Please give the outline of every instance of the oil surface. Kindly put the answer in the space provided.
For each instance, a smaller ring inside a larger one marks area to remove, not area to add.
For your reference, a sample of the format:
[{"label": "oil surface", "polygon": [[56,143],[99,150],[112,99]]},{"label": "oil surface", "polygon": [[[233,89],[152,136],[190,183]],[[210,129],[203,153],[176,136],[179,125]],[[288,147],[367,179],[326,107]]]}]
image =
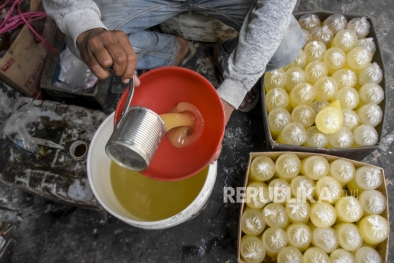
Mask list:
[{"label": "oil surface", "polygon": [[196,175],[181,181],[168,182],[153,180],[137,172],[126,169],[112,162],[110,170],[110,176],[112,188],[116,197],[122,206],[129,212],[139,218],[146,221],[155,221],[165,219],[177,214],[187,207],[197,196],[205,183],[208,171],[208,166]]}]

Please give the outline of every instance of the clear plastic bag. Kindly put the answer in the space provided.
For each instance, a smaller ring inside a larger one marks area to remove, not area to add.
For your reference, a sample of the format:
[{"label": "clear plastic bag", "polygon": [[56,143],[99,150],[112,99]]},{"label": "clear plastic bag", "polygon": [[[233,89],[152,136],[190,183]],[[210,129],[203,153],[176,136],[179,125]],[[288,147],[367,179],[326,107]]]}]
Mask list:
[{"label": "clear plastic bag", "polygon": [[78,92],[92,87],[96,84],[98,80],[96,76],[92,73],[85,63],[83,62],[72,53],[68,47],[59,55],[60,60],[59,63],[60,70],[57,80],[53,85],[59,88],[64,89],[70,92]]},{"label": "clear plastic bag", "polygon": [[368,50],[372,53],[372,57],[375,54],[376,50],[376,46],[372,37],[368,37],[370,38],[362,38],[358,39],[357,46],[366,48]]},{"label": "clear plastic bag", "polygon": [[319,18],[316,14],[304,14],[306,15],[301,16],[298,21],[302,29],[310,31],[311,30],[316,27],[320,26],[321,22]]},{"label": "clear plastic bag", "polygon": [[369,34],[370,30],[370,24],[367,19],[367,17],[363,17],[359,18],[354,18],[349,21],[347,25],[347,29],[350,30],[354,30],[359,38],[364,38]]},{"label": "clear plastic bag", "polygon": [[27,125],[35,121],[37,121],[40,116],[41,112],[40,108],[34,107],[30,102],[19,109],[17,113],[14,114],[5,121],[0,127],[0,135],[4,138],[8,138],[20,147],[30,152],[35,153],[39,153],[39,148],[37,144],[27,130]]},{"label": "clear plastic bag", "polygon": [[332,14],[334,15],[330,15],[327,19],[324,20],[323,24],[328,26],[331,31],[335,34],[339,32],[340,31],[345,29],[347,25],[347,20],[344,15],[340,14]]},{"label": "clear plastic bag", "polygon": [[312,40],[319,41],[323,42],[326,46],[329,46],[332,39],[333,39],[334,35],[334,33],[330,30],[328,26],[324,26],[322,27],[316,27],[311,30],[311,32]]}]

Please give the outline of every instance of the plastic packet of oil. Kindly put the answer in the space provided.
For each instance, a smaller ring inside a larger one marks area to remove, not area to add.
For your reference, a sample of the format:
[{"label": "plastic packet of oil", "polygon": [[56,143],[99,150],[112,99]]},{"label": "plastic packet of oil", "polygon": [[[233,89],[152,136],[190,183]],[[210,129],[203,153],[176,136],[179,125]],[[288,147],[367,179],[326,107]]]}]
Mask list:
[{"label": "plastic packet of oil", "polygon": [[311,30],[316,27],[320,26],[321,22],[319,18],[316,14],[304,14],[306,15],[301,16],[298,21],[302,29],[310,31]]},{"label": "plastic packet of oil", "polygon": [[369,34],[370,30],[370,24],[367,19],[367,17],[360,17],[358,18],[354,18],[349,21],[346,28],[349,30],[354,30],[359,38],[364,38]]},{"label": "plastic packet of oil", "polygon": [[331,15],[327,18],[324,20],[323,24],[328,26],[333,33],[335,34],[342,30],[344,30],[346,27],[348,22],[345,16],[341,14],[335,14]]},{"label": "plastic packet of oil", "polygon": [[329,46],[332,39],[333,39],[334,35],[334,33],[329,28],[326,24],[325,26],[320,27],[320,26],[313,28],[311,31],[312,40],[319,41],[323,42],[326,46]]},{"label": "plastic packet of oil", "polygon": [[369,38],[362,38],[358,39],[357,46],[366,48],[368,50],[374,55],[376,51],[376,46],[372,37],[367,37]]},{"label": "plastic packet of oil", "polygon": [[0,136],[4,138],[8,138],[17,145],[22,148],[30,152],[35,153],[39,153],[39,148],[37,144],[27,130],[27,126],[31,123],[38,120],[42,111],[39,108],[32,106],[30,102],[22,107],[14,114],[9,117],[0,127]]}]

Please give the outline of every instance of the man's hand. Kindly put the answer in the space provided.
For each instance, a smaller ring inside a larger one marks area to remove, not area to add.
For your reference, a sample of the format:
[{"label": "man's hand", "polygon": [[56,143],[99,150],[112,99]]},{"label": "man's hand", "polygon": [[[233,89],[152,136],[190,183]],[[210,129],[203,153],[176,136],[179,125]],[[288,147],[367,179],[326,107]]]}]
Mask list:
[{"label": "man's hand", "polygon": [[[225,115],[225,124],[227,124],[231,116],[231,115],[235,108],[225,101],[223,100],[221,100]],[[211,160],[211,164],[212,164],[219,158],[222,148],[222,143],[221,143],[216,153],[215,154],[214,158]]]},{"label": "man's hand", "polygon": [[[124,83],[128,83],[133,76],[136,68],[137,58],[128,38],[123,31],[111,31],[101,28],[97,28],[81,33],[77,39],[77,44],[81,58],[87,65],[91,69],[92,73],[100,79],[106,79],[111,74],[107,69],[111,67],[113,68],[113,73],[117,76],[121,76]],[[139,86],[139,81],[136,77],[136,86]]]}]

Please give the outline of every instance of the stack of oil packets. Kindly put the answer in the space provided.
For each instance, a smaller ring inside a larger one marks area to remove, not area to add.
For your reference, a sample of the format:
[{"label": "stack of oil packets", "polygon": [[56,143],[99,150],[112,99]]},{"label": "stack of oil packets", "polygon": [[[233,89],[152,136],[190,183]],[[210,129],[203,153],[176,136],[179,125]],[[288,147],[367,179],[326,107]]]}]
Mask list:
[{"label": "stack of oil packets", "polygon": [[269,128],[273,139],[282,144],[300,145],[308,147],[341,148],[359,147],[375,145],[378,141],[378,133],[375,128],[382,121],[383,113],[380,105],[384,98],[384,89],[379,85],[383,77],[383,73],[379,65],[372,61],[376,48],[373,37],[367,37],[370,31],[370,25],[366,17],[354,18],[349,21],[341,14],[330,15],[322,23],[316,14],[307,14],[299,18],[299,22],[304,31],[307,42],[293,63],[283,68],[267,73],[264,80],[266,103],[268,113]]},{"label": "stack of oil packets", "polygon": [[[302,262],[317,262],[321,263],[336,262],[384,262],[387,255],[384,249],[387,245],[387,239],[390,231],[387,216],[387,201],[383,170],[381,168],[338,157],[308,153],[274,152],[252,154],[246,182],[245,202],[241,216],[240,227],[239,261],[251,263],[262,262],[265,258],[279,263]],[[362,261],[366,259],[371,261]]]}]

